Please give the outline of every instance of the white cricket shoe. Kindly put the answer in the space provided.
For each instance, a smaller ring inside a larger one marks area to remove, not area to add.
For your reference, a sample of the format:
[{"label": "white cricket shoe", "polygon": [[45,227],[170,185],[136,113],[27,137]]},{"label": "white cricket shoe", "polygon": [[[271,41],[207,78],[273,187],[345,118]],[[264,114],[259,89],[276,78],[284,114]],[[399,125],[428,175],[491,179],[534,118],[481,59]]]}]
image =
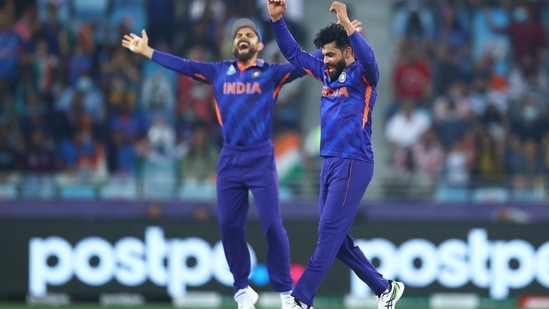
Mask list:
[{"label": "white cricket shoe", "polygon": [[314,309],[314,307],[307,305],[301,302],[294,297],[292,296],[290,296],[287,300],[288,304],[286,307],[284,302],[283,301],[282,309]]},{"label": "white cricket shoe", "polygon": [[390,290],[386,291],[378,296],[377,303],[378,301],[378,309],[394,309],[397,302],[401,297],[404,291],[405,287],[403,283],[395,281],[391,281],[390,286]]},{"label": "white cricket shoe", "polygon": [[237,303],[238,305],[238,309],[255,309],[255,305],[257,302],[259,297],[258,293],[248,286],[247,288],[241,289],[235,293],[234,299]]},{"label": "white cricket shoe", "polygon": [[281,300],[281,309],[291,309],[295,308],[292,306],[296,303],[294,298],[289,292],[287,293],[282,293],[280,294]]}]

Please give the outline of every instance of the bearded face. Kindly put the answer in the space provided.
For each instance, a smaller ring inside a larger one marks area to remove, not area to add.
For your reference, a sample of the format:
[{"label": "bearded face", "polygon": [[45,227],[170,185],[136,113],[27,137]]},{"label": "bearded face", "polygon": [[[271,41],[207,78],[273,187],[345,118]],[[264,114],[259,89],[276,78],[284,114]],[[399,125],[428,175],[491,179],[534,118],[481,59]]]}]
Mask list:
[{"label": "bearded face", "polygon": [[344,56],[344,52],[335,46],[334,43],[330,43],[323,46],[322,51],[324,58],[324,62],[326,69],[326,71],[331,80],[336,80],[346,67],[347,66],[346,61]]},{"label": "bearded face", "polygon": [[246,38],[242,38],[242,39],[235,40],[235,42],[233,46],[233,54],[236,59],[241,62],[246,62],[258,54],[258,51],[257,44],[254,44],[247,39]]},{"label": "bearded face", "polygon": [[334,63],[326,63],[326,69],[329,75],[331,81],[332,80],[336,80],[340,75],[346,67],[346,63],[344,59],[342,57],[340,60]]},{"label": "bearded face", "polygon": [[238,30],[235,36],[233,44],[233,54],[236,59],[241,62],[246,62],[252,58],[257,56],[260,50],[260,45],[259,38],[255,32],[249,28],[245,27]]}]

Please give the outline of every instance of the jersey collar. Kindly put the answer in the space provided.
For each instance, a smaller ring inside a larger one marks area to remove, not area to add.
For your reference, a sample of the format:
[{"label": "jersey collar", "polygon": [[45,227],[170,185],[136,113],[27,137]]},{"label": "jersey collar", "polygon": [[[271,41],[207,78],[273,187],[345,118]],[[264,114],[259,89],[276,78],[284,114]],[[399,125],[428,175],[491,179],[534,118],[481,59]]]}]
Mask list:
[{"label": "jersey collar", "polygon": [[[265,61],[263,59],[259,58],[257,58],[255,63],[249,66],[250,67],[263,67],[265,65]],[[242,70],[243,66],[242,68],[242,64],[235,60],[234,61],[238,68]]]}]

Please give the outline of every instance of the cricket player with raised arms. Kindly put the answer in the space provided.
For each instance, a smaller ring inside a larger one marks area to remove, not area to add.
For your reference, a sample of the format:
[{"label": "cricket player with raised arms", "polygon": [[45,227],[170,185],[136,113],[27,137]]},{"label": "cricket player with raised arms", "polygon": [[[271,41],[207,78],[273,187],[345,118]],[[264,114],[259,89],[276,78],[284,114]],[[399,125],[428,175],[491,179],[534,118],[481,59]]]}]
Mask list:
[{"label": "cricket player with raised arms", "polygon": [[140,36],[133,33],[124,35],[121,45],[136,53],[142,55],[166,68],[212,86],[215,99],[215,107],[224,142],[218,161],[217,172],[217,194],[218,214],[221,237],[226,259],[234,279],[233,285],[234,297],[239,309],[254,309],[259,295],[250,287],[251,259],[247,245],[245,224],[249,207],[249,191],[253,194],[268,249],[266,262],[269,276],[273,290],[280,292],[282,309],[289,309],[293,300],[290,295],[293,283],[290,273],[290,258],[288,237],[282,222],[279,203],[278,180],[274,157],[274,148],[271,140],[273,111],[278,94],[283,85],[305,75],[305,71],[290,64],[268,64],[258,57],[259,53],[264,47],[259,30],[251,19],[241,18],[232,23],[233,53],[235,59],[215,62],[203,62],[186,59],[162,52],[149,47],[147,33],[143,29]]},{"label": "cricket player with raised arms", "polygon": [[321,49],[323,57],[320,59],[302,50],[289,31],[285,23],[283,14],[287,8],[286,0],[266,0],[276,39],[282,53],[289,62],[304,70],[311,76],[323,83],[320,105],[321,144],[320,151],[323,161],[320,174],[319,207],[320,214],[316,249],[307,263],[305,271],[295,286],[292,293],[294,298],[293,309],[308,309],[312,307],[314,298],[321,283],[336,257],[345,263],[378,296],[378,309],[393,309],[404,292],[404,283],[386,279],[381,275],[355,243],[349,232],[374,171],[374,156],[372,146],[372,114],[377,94],[376,89],[379,78],[379,72],[373,49],[366,40],[353,26],[348,16],[346,4],[334,0],[328,10],[337,16],[337,21],[320,30],[314,40],[315,46]]}]

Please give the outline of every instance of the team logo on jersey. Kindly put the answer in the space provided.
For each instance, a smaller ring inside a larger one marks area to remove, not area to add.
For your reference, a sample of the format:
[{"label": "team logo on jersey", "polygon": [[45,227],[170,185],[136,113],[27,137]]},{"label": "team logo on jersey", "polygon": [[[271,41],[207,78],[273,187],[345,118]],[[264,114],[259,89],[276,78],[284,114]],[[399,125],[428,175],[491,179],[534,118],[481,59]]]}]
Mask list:
[{"label": "team logo on jersey", "polygon": [[339,88],[330,88],[326,86],[324,86],[322,90],[322,96],[327,97],[338,97],[340,96],[349,98],[349,93],[347,87],[344,86]]},{"label": "team logo on jersey", "polygon": [[342,72],[339,77],[338,79],[340,83],[341,82],[342,83],[346,81],[346,73],[344,72]]},{"label": "team logo on jersey", "polygon": [[261,88],[258,82],[249,82],[245,83],[243,82],[226,82],[224,83],[223,84],[223,93],[226,94],[261,94],[262,92]]},{"label": "team logo on jersey", "polygon": [[227,73],[227,75],[232,75],[236,73],[236,70],[234,66],[232,65],[231,65],[228,70]]},{"label": "team logo on jersey", "polygon": [[262,75],[261,71],[257,70],[253,72],[251,76],[254,78],[257,78]]}]

